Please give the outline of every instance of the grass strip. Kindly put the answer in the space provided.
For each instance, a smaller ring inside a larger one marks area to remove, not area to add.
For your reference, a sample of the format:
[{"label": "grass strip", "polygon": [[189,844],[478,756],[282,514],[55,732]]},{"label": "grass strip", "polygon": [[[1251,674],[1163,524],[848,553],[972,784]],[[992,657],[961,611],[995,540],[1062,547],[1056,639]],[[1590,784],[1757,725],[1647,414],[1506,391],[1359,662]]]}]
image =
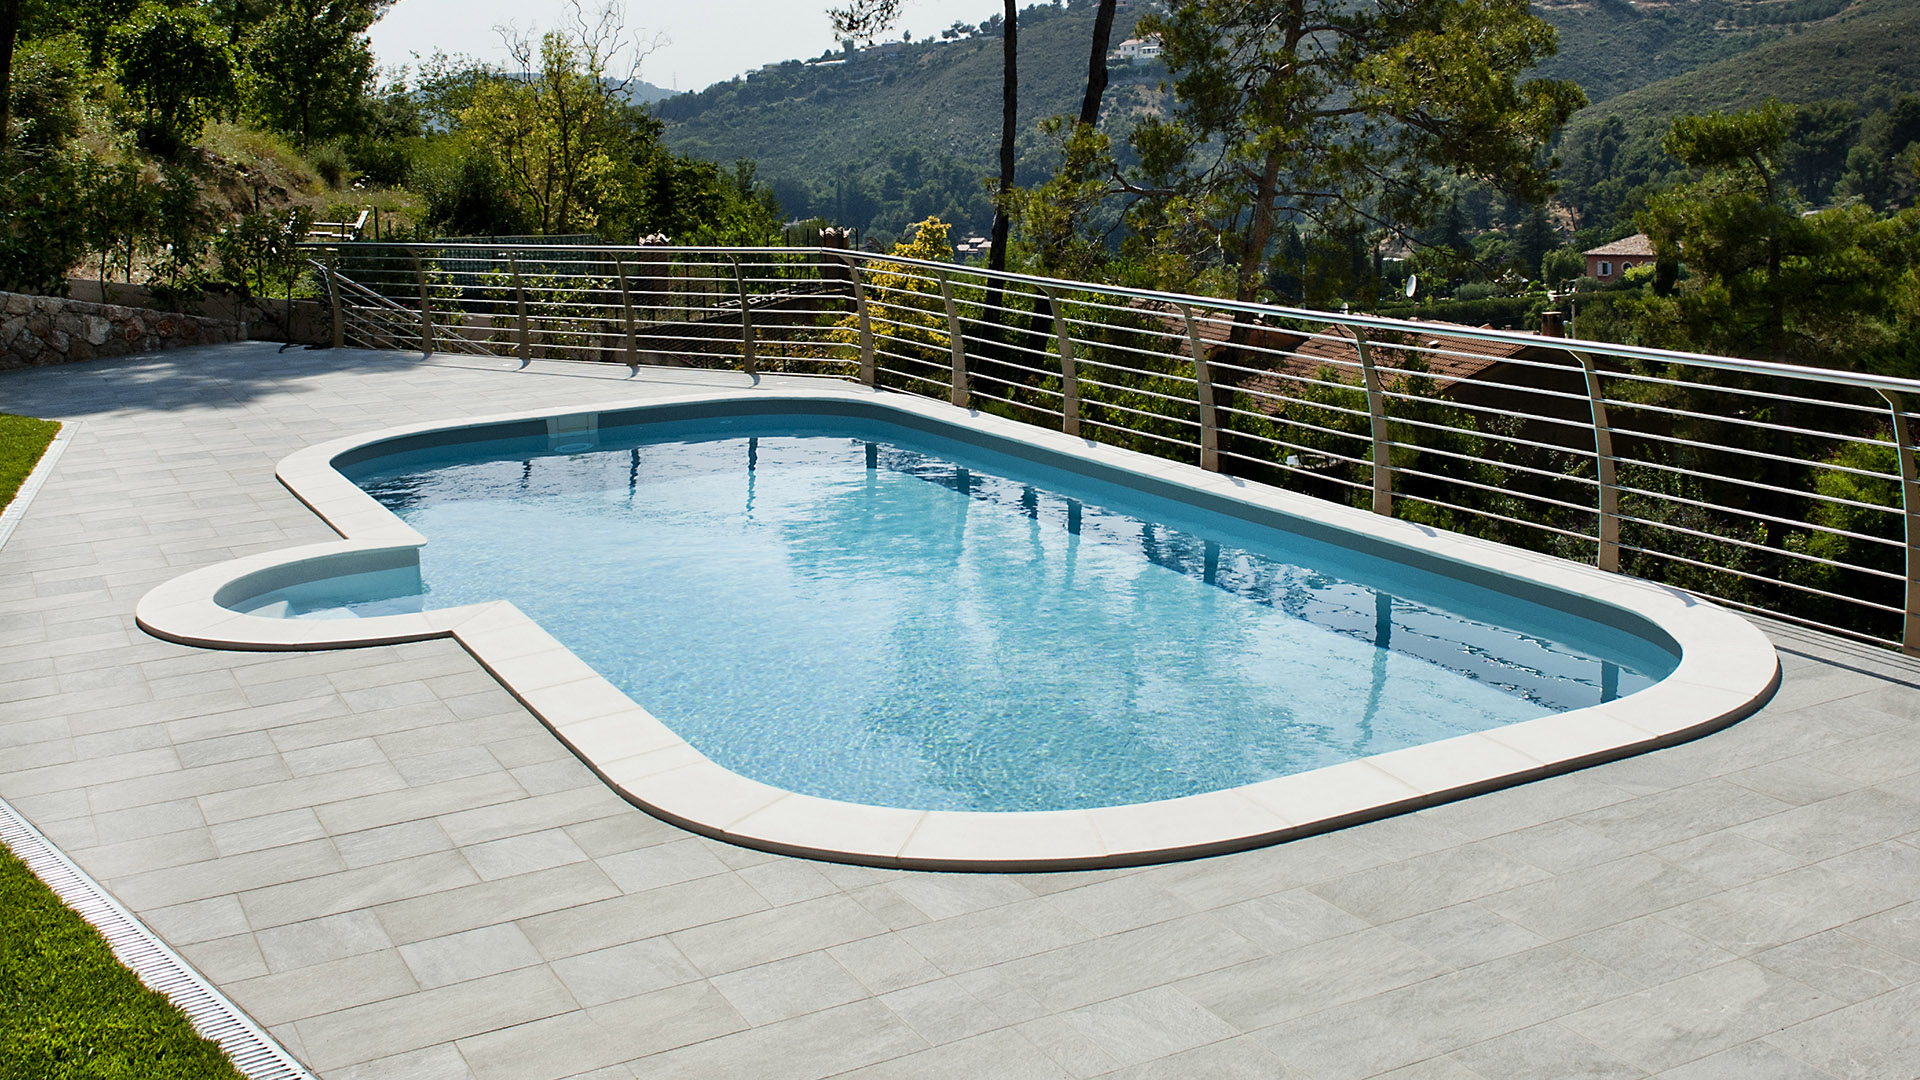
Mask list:
[{"label": "grass strip", "polygon": [[57,422],[0,413],[0,510],[8,505],[51,443],[60,426]]},{"label": "grass strip", "polygon": [[63,903],[13,854],[0,845],[0,1080],[243,1080],[216,1043],[198,1037],[187,1018],[164,995],[146,988],[133,973],[121,966],[97,931]]}]

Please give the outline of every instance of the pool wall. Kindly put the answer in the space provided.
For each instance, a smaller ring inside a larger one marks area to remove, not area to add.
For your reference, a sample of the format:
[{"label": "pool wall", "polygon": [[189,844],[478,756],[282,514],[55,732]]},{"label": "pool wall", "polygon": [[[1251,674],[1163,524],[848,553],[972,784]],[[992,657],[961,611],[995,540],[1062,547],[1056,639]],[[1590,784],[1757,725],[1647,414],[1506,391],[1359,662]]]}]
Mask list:
[{"label": "pool wall", "polygon": [[[150,591],[137,606],[138,624],[157,637],[187,644],[228,649],[318,649],[453,637],[607,783],[635,805],[694,832],[768,851],[871,865],[928,869],[1020,871],[1128,865],[1213,854],[1269,844],[1445,802],[1690,740],[1737,721],[1763,705],[1779,683],[1779,664],[1770,641],[1745,619],[1682,591],[930,401],[852,387],[712,392],[646,405],[621,402],[563,413],[521,413],[368,432],[297,451],[278,466],[281,482],[343,537],[336,542],[265,553],[192,572]],[[1161,802],[1078,810],[1002,813],[910,810],[857,805],[788,792],[739,776],[711,762],[506,601],[363,619],[312,622],[238,613],[248,599],[315,580],[415,565],[424,540],[339,471],[373,459],[510,437],[545,438],[550,446],[596,440],[646,422],[740,416],[861,417],[925,432],[1410,564],[1431,573],[1492,588],[1644,636],[1681,657],[1676,671],[1652,687],[1615,701],[1241,787]]]}]

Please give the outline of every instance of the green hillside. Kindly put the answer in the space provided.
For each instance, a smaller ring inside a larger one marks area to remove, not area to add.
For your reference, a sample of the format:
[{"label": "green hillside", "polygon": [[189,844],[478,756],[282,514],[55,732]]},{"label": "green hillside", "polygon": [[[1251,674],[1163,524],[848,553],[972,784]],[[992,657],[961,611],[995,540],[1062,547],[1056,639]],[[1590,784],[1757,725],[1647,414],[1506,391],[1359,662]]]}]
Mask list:
[{"label": "green hillside", "polygon": [[[654,112],[668,123],[666,141],[679,152],[724,163],[752,157],[792,217],[822,215],[887,237],[931,213],[959,223],[964,231],[982,232],[989,226],[993,208],[981,179],[993,173],[999,135],[1002,48],[998,35],[974,33],[956,40],[919,42],[837,56],[827,63],[791,61],[654,105]],[[1022,13],[1020,85],[1023,183],[1046,165],[1034,126],[1046,116],[1077,113],[1083,91],[1093,18],[1091,6],[1039,6]],[[1106,101],[1109,115],[1138,107],[1153,94],[1161,71],[1115,67]],[[1113,30],[1116,43],[1130,34],[1137,16],[1122,15]]]},{"label": "green hillside", "polygon": [[1782,37],[1806,18],[1826,16],[1849,0],[1696,0],[1686,3],[1630,3],[1625,0],[1551,0],[1533,5],[1536,12],[1555,26],[1560,38],[1560,53],[1539,68],[1540,75],[1576,81],[1596,103],[1644,86],[1744,52]]},{"label": "green hillside", "polygon": [[[955,40],[913,42],[777,65],[654,105],[673,150],[724,164],[753,158],[790,217],[820,216],[864,229],[868,238],[885,242],[930,213],[955,223],[961,235],[986,232],[993,212],[983,180],[994,172],[1000,113],[1000,40],[993,28],[977,27]],[[1574,118],[1573,130],[1619,114],[1635,129],[1683,111],[1755,103],[1770,93],[1795,101],[1920,87],[1920,54],[1904,44],[1920,27],[1920,0],[1689,0],[1678,4],[1617,0],[1547,0],[1535,9],[1560,32],[1561,50],[1537,74],[1577,81],[1595,104]],[[1053,163],[1034,127],[1044,117],[1078,111],[1094,14],[1090,0],[1072,0],[1067,6],[1037,5],[1022,12],[1020,181],[1036,182]],[[1159,107],[1162,68],[1115,66],[1103,123],[1118,133],[1131,113]],[[1114,42],[1131,35],[1143,4],[1115,25]]]},{"label": "green hillside", "polygon": [[1630,129],[1661,126],[1676,115],[1758,105],[1771,96],[1796,104],[1835,98],[1861,99],[1879,97],[1920,88],[1920,52],[1912,44],[1920,38],[1920,4],[1912,0],[1856,0],[1838,13],[1743,53],[1627,92],[1584,110],[1572,124],[1576,129],[1618,115]]}]

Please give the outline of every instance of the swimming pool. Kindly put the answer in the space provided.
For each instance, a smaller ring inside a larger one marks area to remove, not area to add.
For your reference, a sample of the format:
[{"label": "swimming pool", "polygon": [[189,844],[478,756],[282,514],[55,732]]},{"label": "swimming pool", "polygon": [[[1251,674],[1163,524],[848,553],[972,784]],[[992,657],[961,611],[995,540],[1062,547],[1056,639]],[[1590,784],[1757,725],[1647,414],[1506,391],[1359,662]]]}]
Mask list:
[{"label": "swimming pool", "polygon": [[1769,645],[1744,621],[1681,594],[1014,425],[926,404],[863,394],[757,394],[362,437],[289,458],[281,476],[351,540],[202,577],[198,600],[179,593],[142,601],[142,623],[161,635],[276,648],[456,634],[599,772],[634,801],[693,828],[764,847],[899,865],[1091,865],[1245,846],[1486,789],[1710,729],[1758,705],[1778,670]]}]

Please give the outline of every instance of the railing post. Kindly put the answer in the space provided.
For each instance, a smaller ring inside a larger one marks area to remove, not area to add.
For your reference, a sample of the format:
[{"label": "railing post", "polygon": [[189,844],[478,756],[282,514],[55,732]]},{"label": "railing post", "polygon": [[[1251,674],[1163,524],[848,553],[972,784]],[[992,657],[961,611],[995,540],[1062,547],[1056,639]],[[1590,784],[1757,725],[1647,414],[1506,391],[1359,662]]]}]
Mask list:
[{"label": "railing post", "polygon": [[623,312],[624,350],[626,365],[632,367],[639,367],[635,312],[627,270],[623,259],[616,253],[614,260],[616,272],[619,280]]},{"label": "railing post", "polygon": [[1372,510],[1377,514],[1391,517],[1393,513],[1393,471],[1391,463],[1391,440],[1385,408],[1385,398],[1377,368],[1371,356],[1370,343],[1359,327],[1346,327],[1353,339],[1360,366],[1369,411],[1372,454]]},{"label": "railing post", "polygon": [[1061,368],[1062,410],[1062,431],[1074,436],[1080,436],[1079,395],[1076,361],[1074,356],[1071,336],[1067,326],[1059,296],[1056,291],[1041,285],[1040,290],[1046,297],[1050,308]]},{"label": "railing post", "polygon": [[331,338],[332,348],[344,348],[345,332],[339,286],[334,268],[322,265],[322,269],[327,287],[331,321]]},{"label": "railing post", "polygon": [[865,291],[861,267],[848,256],[838,256],[848,267],[854,294],[859,345],[859,379],[862,384],[871,387],[877,384],[877,365],[868,299]]},{"label": "railing post", "polygon": [[1589,397],[1595,446],[1596,476],[1598,488],[1598,518],[1596,566],[1603,571],[1618,572],[1620,563],[1620,517],[1617,472],[1601,374],[1590,354],[1569,350],[1582,369]]},{"label": "railing post", "polygon": [[1200,466],[1206,471],[1219,471],[1218,424],[1211,367],[1206,358],[1204,343],[1200,333],[1198,321],[1190,304],[1180,304],[1193,354],[1200,426]]},{"label": "railing post", "polygon": [[418,285],[421,325],[421,349],[425,355],[434,353],[435,336],[427,278],[418,252],[410,249],[409,254],[415,273]]},{"label": "railing post", "polygon": [[753,376],[757,374],[755,331],[752,320],[748,294],[741,266],[738,257],[730,257],[735,279],[737,293],[741,309],[741,320],[743,351],[743,369],[746,375]]},{"label": "railing post", "polygon": [[1902,393],[1881,389],[1880,393],[1890,406],[1900,472],[1905,544],[1905,596],[1901,651],[1910,655],[1920,655],[1920,552],[1915,547],[1920,544],[1920,466],[1916,462],[1916,450],[1908,414]]},{"label": "railing post", "polygon": [[509,254],[509,263],[515,295],[518,354],[523,363],[530,362],[532,358],[532,347],[530,323],[522,274],[517,263],[517,257]]},{"label": "railing post", "polygon": [[950,403],[959,407],[967,407],[969,399],[964,337],[952,289],[950,274],[942,269],[939,273],[941,291],[948,322],[951,360],[951,384]]}]

